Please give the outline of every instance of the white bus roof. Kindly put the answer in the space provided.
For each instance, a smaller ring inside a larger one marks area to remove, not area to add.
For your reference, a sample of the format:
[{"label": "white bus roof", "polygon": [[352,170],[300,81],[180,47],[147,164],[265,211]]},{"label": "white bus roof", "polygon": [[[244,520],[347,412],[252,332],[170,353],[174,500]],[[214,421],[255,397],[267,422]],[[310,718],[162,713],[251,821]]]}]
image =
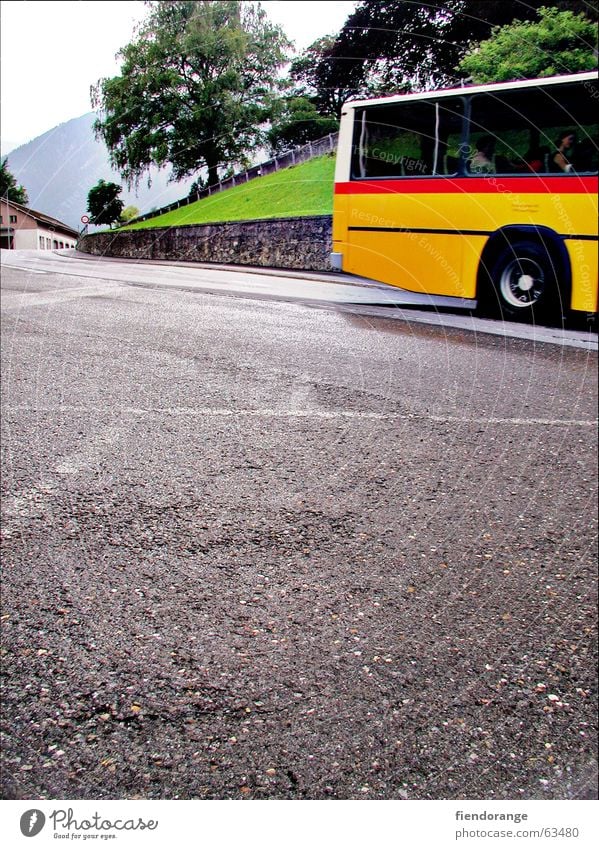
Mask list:
[{"label": "white bus roof", "polygon": [[458,88],[431,90],[425,92],[389,95],[383,97],[348,101],[343,104],[342,111],[367,106],[387,105],[394,102],[436,98],[460,95],[466,95],[503,90],[513,90],[571,82],[581,82],[593,80],[597,80],[597,71],[528,80],[504,82],[481,85],[464,86]]}]

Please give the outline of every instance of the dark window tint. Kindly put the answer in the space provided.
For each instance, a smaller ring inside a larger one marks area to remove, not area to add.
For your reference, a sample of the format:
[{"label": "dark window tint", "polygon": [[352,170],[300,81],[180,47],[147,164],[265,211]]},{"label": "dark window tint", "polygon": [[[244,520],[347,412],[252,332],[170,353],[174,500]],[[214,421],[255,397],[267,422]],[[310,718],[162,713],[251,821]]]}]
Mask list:
[{"label": "dark window tint", "polygon": [[414,177],[437,174],[448,175],[457,173],[464,107],[462,98],[446,98],[435,101],[413,101],[365,108],[356,111],[352,152],[352,179],[390,177]]},{"label": "dark window tint", "polygon": [[586,82],[481,94],[472,97],[468,161],[468,170],[472,173],[526,174],[537,173],[591,173],[597,171],[598,150],[597,145],[598,124],[596,117],[599,94],[596,80]]}]

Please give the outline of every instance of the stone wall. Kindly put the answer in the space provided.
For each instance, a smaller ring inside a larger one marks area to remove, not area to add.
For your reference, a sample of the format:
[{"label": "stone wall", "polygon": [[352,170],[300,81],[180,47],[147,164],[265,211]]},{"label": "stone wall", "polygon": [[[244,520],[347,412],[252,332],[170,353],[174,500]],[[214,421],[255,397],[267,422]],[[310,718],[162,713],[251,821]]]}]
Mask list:
[{"label": "stone wall", "polygon": [[78,243],[79,250],[95,255],[128,258],[220,263],[278,268],[323,271],[331,269],[329,257],[332,237],[332,216],[314,216],[257,221],[246,221],[218,224],[194,225],[90,234],[81,237]]}]

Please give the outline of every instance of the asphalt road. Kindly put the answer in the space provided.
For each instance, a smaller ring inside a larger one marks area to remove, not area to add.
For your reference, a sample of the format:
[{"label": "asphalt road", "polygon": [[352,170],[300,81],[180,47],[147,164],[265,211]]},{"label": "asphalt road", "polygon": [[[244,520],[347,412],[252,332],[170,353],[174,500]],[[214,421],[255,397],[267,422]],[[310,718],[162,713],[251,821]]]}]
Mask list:
[{"label": "asphalt road", "polygon": [[597,369],[593,350],[362,314],[325,297],[319,305],[175,285],[127,284],[124,270],[95,263],[96,276],[4,268],[2,293],[3,693],[3,798],[462,799],[587,799],[596,797],[595,569]]},{"label": "asphalt road", "polygon": [[[300,272],[182,262],[144,261],[97,257],[71,250],[49,252],[27,251],[2,251],[2,267],[26,270],[32,279],[37,275],[58,274],[67,290],[61,296],[69,299],[74,286],[74,297],[85,297],[113,291],[123,285],[249,297],[254,300],[282,301],[322,307],[326,306],[364,316],[379,317],[441,327],[452,327],[476,333],[551,343],[597,351],[599,347],[596,326],[588,323],[585,315],[569,319],[566,327],[542,327],[482,318],[472,312],[476,307],[476,300],[433,296],[410,292],[344,273]],[[20,300],[14,296],[11,308],[19,308]],[[78,278],[80,286],[71,281]],[[31,291],[27,300],[31,304]]]}]

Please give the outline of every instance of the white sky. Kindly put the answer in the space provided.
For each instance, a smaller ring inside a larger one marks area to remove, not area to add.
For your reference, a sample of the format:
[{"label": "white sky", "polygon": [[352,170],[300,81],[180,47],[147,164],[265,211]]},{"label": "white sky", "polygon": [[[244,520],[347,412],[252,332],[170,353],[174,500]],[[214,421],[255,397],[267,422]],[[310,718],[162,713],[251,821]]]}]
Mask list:
[{"label": "white sky", "polygon": [[[3,151],[26,142],[59,124],[91,111],[89,88],[101,77],[118,75],[120,68],[114,54],[131,40],[135,24],[145,17],[147,10],[142,0],[73,0],[49,2],[45,0],[1,0],[0,5],[1,41],[0,63],[1,73],[0,129]],[[330,2],[324,0],[267,0],[262,3],[272,21],[280,25],[300,50],[322,35],[338,31],[355,6],[356,2]]]}]

